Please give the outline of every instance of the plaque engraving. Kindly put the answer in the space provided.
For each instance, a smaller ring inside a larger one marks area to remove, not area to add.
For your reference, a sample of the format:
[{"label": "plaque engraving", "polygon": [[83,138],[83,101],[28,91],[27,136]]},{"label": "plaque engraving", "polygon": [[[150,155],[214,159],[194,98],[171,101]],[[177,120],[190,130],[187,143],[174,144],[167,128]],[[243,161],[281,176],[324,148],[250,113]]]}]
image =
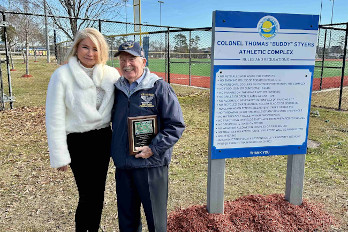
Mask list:
[{"label": "plaque engraving", "polygon": [[134,155],[138,153],[135,149],[136,147],[147,146],[149,145],[158,132],[157,121],[157,116],[155,115],[151,115],[147,116],[129,117],[128,118],[128,131],[129,149],[129,153],[130,155]]}]

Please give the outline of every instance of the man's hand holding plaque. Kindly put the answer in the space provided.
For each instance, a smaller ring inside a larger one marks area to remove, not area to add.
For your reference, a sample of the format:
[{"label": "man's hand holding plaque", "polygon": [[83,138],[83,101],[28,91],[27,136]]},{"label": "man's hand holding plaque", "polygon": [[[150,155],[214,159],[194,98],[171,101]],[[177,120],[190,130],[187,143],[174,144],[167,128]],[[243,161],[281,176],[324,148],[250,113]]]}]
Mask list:
[{"label": "man's hand holding plaque", "polygon": [[141,147],[136,147],[135,150],[138,151],[138,154],[135,155],[135,158],[141,158],[146,159],[152,156],[153,154],[153,153],[150,147],[148,146],[145,146]]},{"label": "man's hand holding plaque", "polygon": [[150,116],[128,117],[128,129],[129,149],[130,155],[136,155],[139,153],[143,154],[135,157],[137,158],[148,158],[149,153],[146,149],[146,147],[151,150],[148,146],[151,142],[158,132],[157,121],[157,115],[148,115]]}]

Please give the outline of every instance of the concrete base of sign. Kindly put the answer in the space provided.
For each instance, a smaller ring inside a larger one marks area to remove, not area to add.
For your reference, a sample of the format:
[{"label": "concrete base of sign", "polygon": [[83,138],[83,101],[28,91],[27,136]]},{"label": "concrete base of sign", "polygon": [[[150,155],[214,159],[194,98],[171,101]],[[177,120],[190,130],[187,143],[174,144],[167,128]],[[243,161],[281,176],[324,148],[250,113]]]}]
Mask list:
[{"label": "concrete base of sign", "polygon": [[303,188],[304,172],[305,166],[305,154],[298,154],[296,155],[288,155],[287,164],[286,184],[285,197],[286,200],[295,205],[300,205],[302,204]]},{"label": "concrete base of sign", "polygon": [[223,214],[224,210],[224,192],[225,170],[225,159],[210,159],[209,157],[208,164],[208,180],[207,203],[207,209],[209,213],[222,214]]},{"label": "concrete base of sign", "polygon": [[310,140],[308,138],[307,143],[307,147],[310,148],[318,148],[320,145],[320,143],[316,141]]}]

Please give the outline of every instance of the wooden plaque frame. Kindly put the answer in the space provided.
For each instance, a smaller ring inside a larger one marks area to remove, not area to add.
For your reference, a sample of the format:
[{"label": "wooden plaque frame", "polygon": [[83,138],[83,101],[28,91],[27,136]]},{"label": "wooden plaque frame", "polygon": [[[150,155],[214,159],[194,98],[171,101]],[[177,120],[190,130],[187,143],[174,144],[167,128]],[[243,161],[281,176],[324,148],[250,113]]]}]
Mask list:
[{"label": "wooden plaque frame", "polygon": [[129,153],[130,155],[134,155],[138,153],[135,149],[136,147],[147,146],[149,145],[158,132],[157,116],[155,115],[147,115],[149,116],[128,117],[128,131],[129,149]]}]

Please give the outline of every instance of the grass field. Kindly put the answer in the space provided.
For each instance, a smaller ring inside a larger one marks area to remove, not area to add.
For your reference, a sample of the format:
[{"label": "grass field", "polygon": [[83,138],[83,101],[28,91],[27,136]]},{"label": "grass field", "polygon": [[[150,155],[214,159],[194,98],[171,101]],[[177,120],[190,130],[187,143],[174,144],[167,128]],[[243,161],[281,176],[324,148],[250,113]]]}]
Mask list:
[{"label": "grass field", "polygon": [[[204,76],[210,76],[210,63],[194,63],[196,64],[192,64],[191,71],[191,75]],[[156,72],[165,72],[165,60],[163,59],[150,59],[149,62],[148,66],[151,71]],[[170,66],[171,73],[182,74],[184,74],[188,75],[189,73],[189,64],[187,63],[171,63]],[[172,62],[188,62],[188,59],[171,59]],[[194,59],[191,61],[210,62],[210,59]],[[118,59],[114,59],[113,67],[119,67],[119,64]],[[111,65],[111,61],[108,61],[109,65]]]},{"label": "grass field", "polygon": [[[342,72],[342,61],[326,60],[324,64],[327,67],[335,67],[337,68],[324,68],[323,73],[323,77],[330,77],[341,76]],[[172,73],[180,74],[184,74],[189,75],[189,63],[174,63],[177,62],[188,62],[188,59],[171,59],[170,69]],[[211,68],[210,63],[193,63],[191,69],[191,75],[200,76],[205,76],[209,77]],[[151,71],[156,72],[165,72],[165,59],[149,59],[149,67]],[[321,78],[321,69],[322,61],[316,61],[315,64],[314,78]],[[195,61],[206,62],[210,62],[210,59],[192,59],[193,62]],[[119,67],[118,59],[114,59],[113,64],[114,67]],[[345,75],[348,75],[348,64],[346,64],[345,69]],[[111,65],[111,61],[109,61],[109,65]]]},{"label": "grass field", "polygon": [[[52,64],[47,64],[42,60],[38,63],[30,63],[32,78],[21,78],[24,73],[24,65],[18,64],[16,67],[17,71],[12,73],[13,92],[16,98],[15,109],[2,111],[0,113],[0,231],[74,231],[74,213],[77,202],[77,191],[71,171],[60,173],[49,167],[49,163],[44,121],[46,88],[51,74],[59,66]],[[348,113],[316,108],[311,109],[319,112],[310,118],[309,137],[321,145],[317,148],[309,148],[306,156],[304,198],[316,203],[322,204],[326,211],[335,217],[338,223],[331,231],[348,231],[348,129]],[[173,85],[182,107],[187,127],[181,139],[175,146],[172,162],[170,166],[170,176],[168,212],[198,204],[206,204],[209,116],[209,90]],[[283,156],[226,159],[225,200],[233,200],[239,197],[254,194],[263,194],[284,193],[287,157]],[[105,203],[101,225],[105,232],[117,231],[117,213],[115,191],[114,166],[110,163],[105,196]],[[329,101],[326,96],[316,93],[315,100],[319,102],[324,100]]]},{"label": "grass field", "polygon": [[[323,73],[323,77],[330,77],[341,76],[342,74],[342,65],[343,65],[342,61],[329,60],[325,60],[324,65]],[[316,61],[315,64],[314,78],[320,78],[321,76],[321,71],[322,61]],[[345,76],[347,76],[348,74],[348,60],[345,65]]]}]

